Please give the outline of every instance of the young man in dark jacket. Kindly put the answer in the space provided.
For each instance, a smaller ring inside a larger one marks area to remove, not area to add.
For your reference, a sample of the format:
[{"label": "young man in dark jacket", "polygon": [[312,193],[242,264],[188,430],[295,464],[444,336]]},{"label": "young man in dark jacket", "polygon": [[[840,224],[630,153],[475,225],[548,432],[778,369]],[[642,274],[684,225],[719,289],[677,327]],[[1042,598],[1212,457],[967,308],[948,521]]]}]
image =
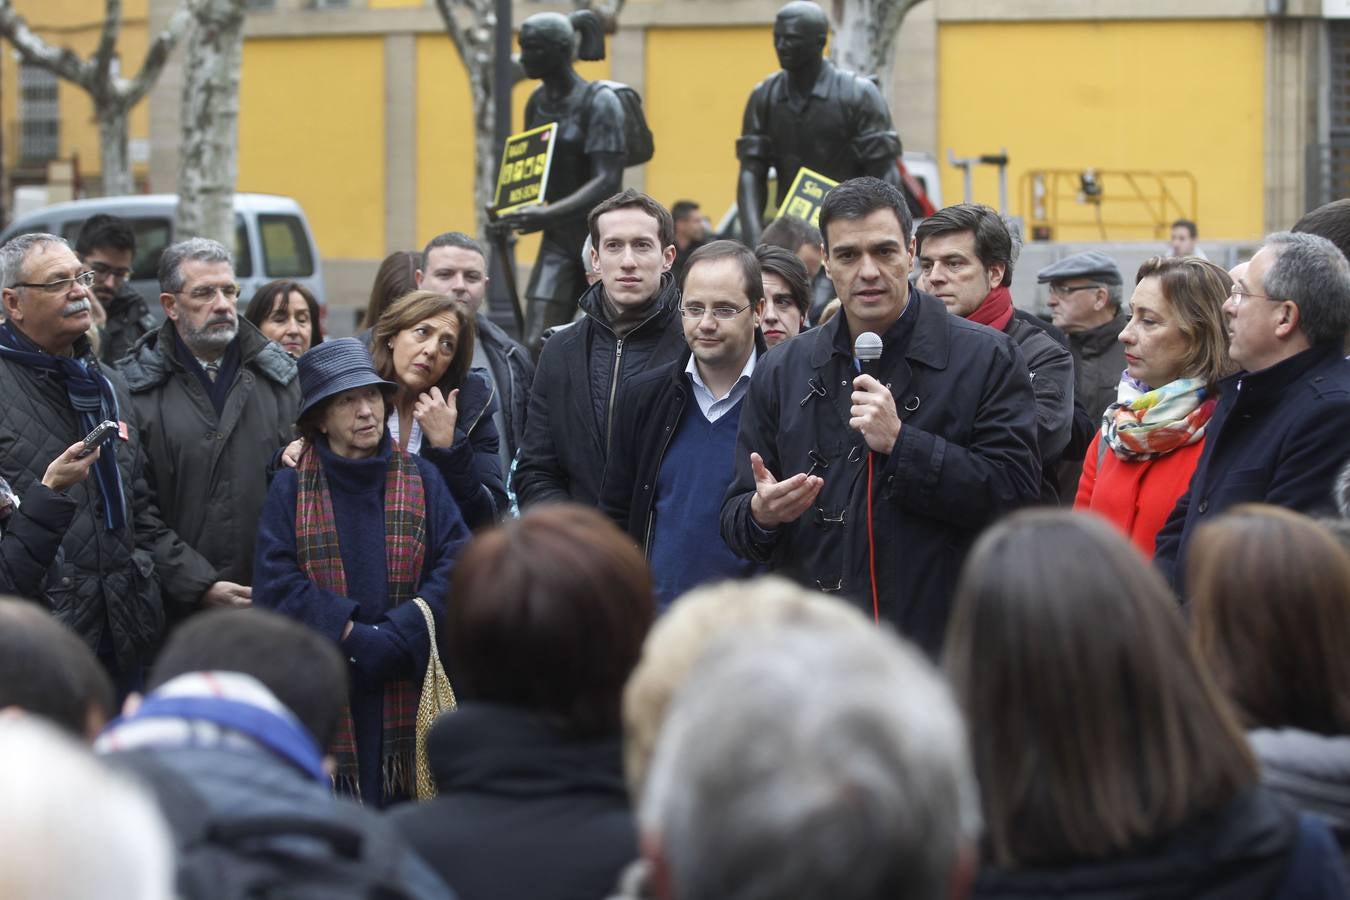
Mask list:
[{"label": "young man in dark jacket", "polygon": [[[887,619],[932,655],[940,651],[959,568],[975,535],[998,516],[1038,498],[1040,475],[1036,441],[1036,405],[1025,361],[1009,337],[949,314],[940,300],[909,288],[911,216],[902,194],[889,184],[870,177],[848,181],[829,192],[820,214],[829,274],[841,297],[842,315],[767,354],[755,373],[740,423],[735,477],[722,508],[722,535],[733,550],[811,586],[840,593],[878,619]],[[855,339],[865,331],[880,336],[883,350],[872,374],[859,374],[854,362]]]},{"label": "young man in dark jacket", "polygon": [[663,609],[688,590],[706,582],[749,575],[756,567],[732,553],[718,535],[721,502],[733,475],[735,443],[742,408],[759,355],[767,349],[757,327],[764,294],[762,277],[755,253],[736,241],[717,241],[700,247],[689,257],[681,282],[683,332],[689,348],[677,361],[636,377],[616,418],[614,440],[605,473],[602,509],[643,548],[649,561],[658,608]]},{"label": "young man in dark jacket", "polygon": [[1270,236],[1239,278],[1224,308],[1230,332],[1230,356],[1244,370],[1220,382],[1218,406],[1208,426],[1205,445],[1190,483],[1157,538],[1154,561],[1184,597],[1186,549],[1197,528],[1235,504],[1253,502],[1273,504],[1309,514],[1334,513],[1332,490],[1339,469],[1350,454],[1350,363],[1345,362],[1343,345],[1350,322],[1350,264],[1329,240],[1311,234],[1281,233]]},{"label": "young man in dark jacket", "polygon": [[244,606],[251,601],[254,541],[268,487],[267,459],[292,439],[300,394],[295,360],[236,312],[237,286],[230,253],[217,242],[199,238],[173,244],[164,251],[160,265],[161,301],[168,317],[161,328],[143,337],[120,364],[139,418],[148,461],[147,478],[165,522],[193,550],[181,560],[182,578],[195,589],[166,592],[170,620],[179,621],[199,606]]},{"label": "young man in dark jacket", "polygon": [[525,437],[513,482],[521,507],[547,501],[572,501],[595,506],[599,501],[604,468],[613,437],[614,416],[625,402],[626,383],[638,374],[677,359],[685,345],[679,319],[679,291],[669,272],[675,255],[672,215],[660,204],[641,192],[626,190],[597,205],[588,216],[595,262],[601,273],[601,281],[590,288],[578,302],[585,314],[581,321],[562,330],[545,343],[532,389]]},{"label": "young man in dark jacket", "polygon": [[128,285],[132,274],[136,247],[135,233],[128,220],[105,214],[91,216],[84,224],[76,240],[75,250],[80,260],[95,275],[91,290],[97,305],[92,309],[99,334],[99,357],[106,365],[113,365],[130,351],[137,340],[155,327],[155,320],[144,298]]},{"label": "young man in dark jacket", "polygon": [[943,209],[923,221],[915,231],[915,254],[921,272],[918,287],[942,300],[949,312],[1007,334],[1019,346],[1028,367],[1035,396],[1038,445],[1041,464],[1041,501],[1049,505],[1059,502],[1056,467],[1071,436],[1074,414],[1074,365],[1071,353],[1043,330],[1017,317],[1009,287],[1012,281],[1012,238],[1002,219],[991,207],[965,203]]}]

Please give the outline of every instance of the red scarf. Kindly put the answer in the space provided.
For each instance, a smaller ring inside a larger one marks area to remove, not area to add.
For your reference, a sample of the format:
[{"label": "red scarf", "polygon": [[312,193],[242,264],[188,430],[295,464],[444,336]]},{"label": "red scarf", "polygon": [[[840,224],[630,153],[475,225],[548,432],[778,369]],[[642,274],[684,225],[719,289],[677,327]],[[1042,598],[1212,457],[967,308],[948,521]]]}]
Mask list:
[{"label": "red scarf", "polygon": [[[392,447],[385,480],[385,552],[391,608],[413,597],[422,573],[426,547],[426,504],[420,473],[410,454]],[[325,473],[313,447],[302,454],[297,468],[298,490],[296,509],[297,558],[302,572],[319,587],[345,597],[347,588],[334,513]],[[385,682],[380,757],[385,798],[412,796],[416,714],[421,686],[408,679],[395,679]],[[344,709],[332,750],[338,767],[335,779],[337,790],[375,806],[380,798],[360,798],[356,741],[349,707]]]},{"label": "red scarf", "polygon": [[1000,286],[991,291],[978,307],[966,317],[968,320],[991,327],[1002,332],[1012,318],[1014,311],[1011,295],[1008,287]]}]

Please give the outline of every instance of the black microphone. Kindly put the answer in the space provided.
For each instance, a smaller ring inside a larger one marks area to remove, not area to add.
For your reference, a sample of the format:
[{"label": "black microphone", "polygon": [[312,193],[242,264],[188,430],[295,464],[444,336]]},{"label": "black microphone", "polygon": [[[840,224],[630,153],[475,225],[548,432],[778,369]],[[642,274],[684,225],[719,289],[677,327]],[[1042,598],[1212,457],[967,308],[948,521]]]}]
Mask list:
[{"label": "black microphone", "polygon": [[858,334],[854,344],[854,357],[861,373],[877,378],[880,358],[883,350],[882,337],[871,331]]}]

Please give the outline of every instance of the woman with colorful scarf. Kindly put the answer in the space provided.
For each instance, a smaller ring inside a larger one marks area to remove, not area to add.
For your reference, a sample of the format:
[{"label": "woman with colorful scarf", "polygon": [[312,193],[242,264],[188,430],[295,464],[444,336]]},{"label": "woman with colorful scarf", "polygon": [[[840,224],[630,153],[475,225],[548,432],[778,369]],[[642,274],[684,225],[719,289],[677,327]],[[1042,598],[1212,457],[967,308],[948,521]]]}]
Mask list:
[{"label": "woman with colorful scarf", "polygon": [[444,613],[453,560],[470,535],[454,501],[433,465],[394,446],[386,430],[387,400],[397,388],[377,375],[365,348],[355,339],[341,339],[314,346],[298,361],[302,396],[298,427],[308,440],[297,467],[276,472],[258,531],[253,602],[295,618],[336,641],[350,665],[350,706],[331,751],[337,762],[337,788],[371,805],[383,806],[409,797],[412,791],[415,714],[430,644],[423,616],[411,599],[424,597],[438,618]]},{"label": "woman with colorful scarf", "polygon": [[1217,404],[1216,384],[1235,369],[1228,355],[1228,337],[1222,307],[1233,284],[1225,270],[1198,258],[1154,258],[1147,260],[1138,271],[1129,322],[1118,338],[1125,348],[1126,367],[1118,401],[1106,409],[1100,429],[1086,455],[1074,508],[1091,510],[1114,522],[1149,559],[1153,557],[1155,538],[1181,495],[1186,491],[1202,450],[1207,426]]}]

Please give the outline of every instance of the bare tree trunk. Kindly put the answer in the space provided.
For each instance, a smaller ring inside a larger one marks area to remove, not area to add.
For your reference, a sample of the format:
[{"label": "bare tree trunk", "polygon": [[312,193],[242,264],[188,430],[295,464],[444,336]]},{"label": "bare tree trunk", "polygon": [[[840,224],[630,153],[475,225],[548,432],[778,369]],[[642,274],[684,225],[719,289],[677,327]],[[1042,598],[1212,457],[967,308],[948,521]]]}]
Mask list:
[{"label": "bare tree trunk", "polygon": [[102,186],[104,196],[113,196],[134,193],[134,186],[129,157],[128,120],[128,110],[122,105],[108,104],[96,110],[100,141],[100,157]]},{"label": "bare tree trunk", "polygon": [[842,68],[875,78],[883,95],[889,99],[894,58],[893,47],[900,25],[908,11],[923,0],[833,0],[832,7],[835,30],[831,44],[831,55],[834,62]]},{"label": "bare tree trunk", "polygon": [[179,198],[176,228],[179,237],[202,236],[233,246],[233,198],[237,177],[239,84],[242,53],[244,10],[242,0],[201,0],[188,41],[182,111],[182,140]]},{"label": "bare tree trunk", "polygon": [[497,19],[494,0],[436,0],[436,5],[451,42],[455,47],[469,77],[474,131],[474,188],[476,233],[480,239],[486,239],[486,207],[491,203],[495,181],[495,117],[493,51]]},{"label": "bare tree trunk", "polygon": [[131,81],[113,75],[112,66],[122,22],[122,0],[105,0],[105,15],[99,42],[93,56],[83,60],[69,49],[52,47],[31,31],[25,20],[13,10],[11,0],[0,0],[0,35],[11,42],[25,63],[38,66],[78,86],[90,95],[100,132],[100,154],[104,195],[129,194],[134,188],[130,167],[128,144],[128,119],[130,111],[148,92],[161,72],[168,56],[186,29],[191,17],[190,6],[197,0],[185,0],[147,50],[140,72]]},{"label": "bare tree trunk", "polygon": [[493,80],[492,63],[490,57],[480,68],[476,76],[471,73],[470,82],[474,100],[474,184],[475,226],[480,237],[486,236],[487,217],[486,210],[493,201],[495,189],[497,158],[495,130],[495,104],[493,96]]}]

